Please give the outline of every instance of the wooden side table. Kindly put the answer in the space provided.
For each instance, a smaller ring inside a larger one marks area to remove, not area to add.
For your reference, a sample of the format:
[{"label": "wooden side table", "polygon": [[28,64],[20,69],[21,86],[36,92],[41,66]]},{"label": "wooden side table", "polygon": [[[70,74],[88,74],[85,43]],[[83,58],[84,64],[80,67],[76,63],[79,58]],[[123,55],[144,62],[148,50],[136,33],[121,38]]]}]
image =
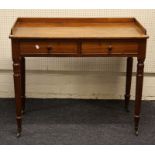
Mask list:
[{"label": "wooden side table", "polygon": [[15,92],[16,110],[17,130],[17,134],[18,138],[21,134],[22,120],[22,113],[25,109],[25,57],[127,57],[126,85],[125,100],[125,109],[128,110],[128,106],[130,97],[131,80],[132,74],[133,57],[137,57],[137,66],[136,87],[135,110],[134,116],[135,128],[135,132],[138,136],[138,126],[140,117],[141,101],[142,96],[143,76],[144,63],[146,52],[146,44],[148,36],[144,27],[134,18],[18,18],[11,30],[10,36],[12,43],[12,54],[13,62],[14,80]]}]

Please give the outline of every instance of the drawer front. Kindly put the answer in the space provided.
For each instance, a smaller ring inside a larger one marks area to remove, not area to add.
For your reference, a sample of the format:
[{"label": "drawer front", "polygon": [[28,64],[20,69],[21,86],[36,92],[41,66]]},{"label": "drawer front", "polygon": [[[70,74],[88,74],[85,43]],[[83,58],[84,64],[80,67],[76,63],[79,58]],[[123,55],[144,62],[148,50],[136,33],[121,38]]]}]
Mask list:
[{"label": "drawer front", "polygon": [[91,40],[89,41],[84,41],[82,44],[82,53],[85,54],[131,54],[129,53],[134,54],[136,54],[138,51],[138,47],[139,47],[137,42],[129,41],[116,41],[118,40],[114,41],[100,41],[102,40],[96,41]]},{"label": "drawer front", "polygon": [[21,53],[24,54],[76,54],[77,52],[77,43],[74,41],[22,41],[20,44]]}]

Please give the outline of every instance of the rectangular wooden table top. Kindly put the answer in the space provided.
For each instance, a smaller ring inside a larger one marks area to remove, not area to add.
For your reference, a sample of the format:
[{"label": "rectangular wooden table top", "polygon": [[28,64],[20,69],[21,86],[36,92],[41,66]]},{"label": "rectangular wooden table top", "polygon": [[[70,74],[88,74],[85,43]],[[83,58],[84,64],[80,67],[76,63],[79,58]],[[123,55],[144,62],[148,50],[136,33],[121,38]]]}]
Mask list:
[{"label": "rectangular wooden table top", "polygon": [[127,39],[134,38],[138,39],[141,38],[147,38],[146,31],[140,23],[134,18],[18,18],[13,27],[10,36],[10,38],[63,38],[61,39],[68,38],[76,38],[74,39],[83,38],[111,38],[123,38],[129,38]]}]

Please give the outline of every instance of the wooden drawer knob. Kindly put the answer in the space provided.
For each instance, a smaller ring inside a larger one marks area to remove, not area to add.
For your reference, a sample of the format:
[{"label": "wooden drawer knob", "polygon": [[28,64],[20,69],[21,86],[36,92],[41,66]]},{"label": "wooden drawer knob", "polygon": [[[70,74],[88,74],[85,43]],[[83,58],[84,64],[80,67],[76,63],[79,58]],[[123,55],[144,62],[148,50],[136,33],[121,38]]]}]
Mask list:
[{"label": "wooden drawer knob", "polygon": [[51,50],[53,49],[51,45],[47,46],[48,53],[49,52],[53,51]]},{"label": "wooden drawer knob", "polygon": [[109,45],[108,47],[108,51],[111,51],[112,49],[112,45]]}]

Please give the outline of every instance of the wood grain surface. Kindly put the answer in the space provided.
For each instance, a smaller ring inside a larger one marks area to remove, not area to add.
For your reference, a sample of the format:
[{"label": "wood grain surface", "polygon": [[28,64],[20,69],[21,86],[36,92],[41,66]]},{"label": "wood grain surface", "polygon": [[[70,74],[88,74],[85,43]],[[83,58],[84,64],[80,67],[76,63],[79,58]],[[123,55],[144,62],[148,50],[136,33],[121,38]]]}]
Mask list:
[{"label": "wood grain surface", "polygon": [[85,18],[56,18],[50,19],[52,18],[22,18],[24,19],[19,18],[12,29],[12,32],[11,37],[22,38],[143,38],[148,37],[145,33],[145,29],[133,18]]}]

